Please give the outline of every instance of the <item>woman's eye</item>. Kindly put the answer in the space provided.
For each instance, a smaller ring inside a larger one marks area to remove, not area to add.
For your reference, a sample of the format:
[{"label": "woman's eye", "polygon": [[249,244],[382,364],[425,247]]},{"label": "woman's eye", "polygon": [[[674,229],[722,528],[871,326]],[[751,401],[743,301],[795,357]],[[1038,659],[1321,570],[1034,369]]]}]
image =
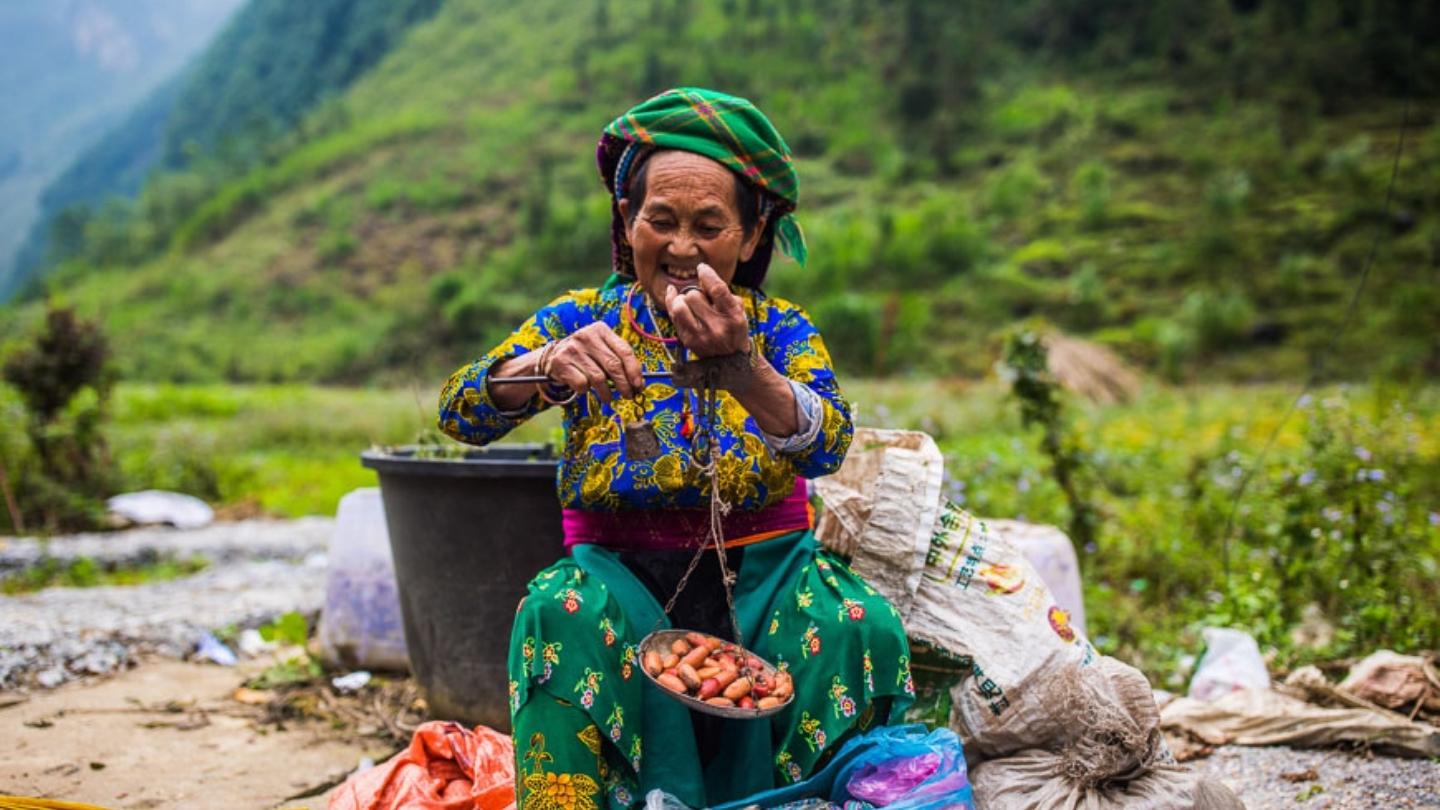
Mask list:
[{"label": "woman's eye", "polygon": [[650,223],[652,227],[658,230],[669,230],[674,228],[675,224],[672,220],[664,219],[651,219]]},{"label": "woman's eye", "polygon": [[701,225],[697,227],[697,232],[706,238],[714,238],[718,236],[722,233],[723,229],[720,227],[712,225]]}]

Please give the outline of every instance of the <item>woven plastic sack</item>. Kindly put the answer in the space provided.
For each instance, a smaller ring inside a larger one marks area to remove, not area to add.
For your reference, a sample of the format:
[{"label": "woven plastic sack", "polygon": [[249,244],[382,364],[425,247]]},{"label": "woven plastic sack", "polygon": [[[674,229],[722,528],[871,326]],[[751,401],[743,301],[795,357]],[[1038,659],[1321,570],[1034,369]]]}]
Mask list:
[{"label": "woven plastic sack", "polygon": [[1064,756],[1044,750],[1027,750],[1005,758],[990,761],[975,767],[972,776],[976,806],[982,810],[1150,810],[1244,810],[1244,804],[1223,784],[1200,776],[1179,765],[1157,764],[1126,780],[1091,782],[1066,774]]},{"label": "woven plastic sack", "polygon": [[383,764],[352,776],[332,793],[327,810],[513,810],[516,806],[513,749],[510,737],[483,726],[471,730],[452,722],[430,721],[416,729],[408,748]]},{"label": "woven plastic sack", "polygon": [[828,549],[848,559],[852,569],[896,607],[903,619],[908,614],[919,584],[932,529],[940,509],[944,459],[932,438],[919,431],[858,429],[840,471],[812,482],[824,505],[816,530],[817,539]]},{"label": "woven plastic sack", "polygon": [[1055,526],[1000,519],[986,519],[986,523],[993,532],[1014,545],[1036,570],[1041,579],[1050,590],[1057,605],[1068,614],[1070,626],[1080,635],[1087,636],[1083,595],[1083,589],[1078,561],[1073,542],[1065,533]]},{"label": "woven plastic sack", "polygon": [[[960,663],[970,676],[952,690],[950,726],[960,732],[973,762],[1029,748],[1057,746],[1079,730],[1073,713],[1084,710],[1119,716],[1148,711],[1152,729],[1157,719],[1149,687],[1142,675],[1118,662],[1111,662],[1098,677],[1086,673],[1100,657],[1086,638],[1070,625],[1068,612],[1058,606],[1046,585],[1022,554],[982,520],[947,502],[935,524],[921,581],[905,626],[911,641]],[[1083,695],[1105,705],[1090,706],[1078,699]]]}]

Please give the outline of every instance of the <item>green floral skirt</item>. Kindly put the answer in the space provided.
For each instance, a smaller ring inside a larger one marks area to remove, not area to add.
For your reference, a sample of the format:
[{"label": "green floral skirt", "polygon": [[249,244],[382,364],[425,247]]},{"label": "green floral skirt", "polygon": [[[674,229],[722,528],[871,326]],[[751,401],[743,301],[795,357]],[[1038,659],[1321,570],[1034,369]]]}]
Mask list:
[{"label": "green floral skirt", "polygon": [[640,673],[638,642],[653,629],[670,626],[655,598],[612,550],[584,545],[534,577],[519,607],[513,629],[509,657],[511,711],[517,763],[517,797],[521,810],[586,810],[633,807],[650,789],[662,788],[694,808],[717,805],[806,778],[846,733],[901,717],[914,698],[908,647],[897,611],[841,561],[818,547],[812,532],[802,530],[744,548],[735,588],[736,608],[745,645],[793,675],[796,698],[785,711],[764,720],[707,720],[705,746],[720,753],[703,766],[689,710],[663,693]]}]

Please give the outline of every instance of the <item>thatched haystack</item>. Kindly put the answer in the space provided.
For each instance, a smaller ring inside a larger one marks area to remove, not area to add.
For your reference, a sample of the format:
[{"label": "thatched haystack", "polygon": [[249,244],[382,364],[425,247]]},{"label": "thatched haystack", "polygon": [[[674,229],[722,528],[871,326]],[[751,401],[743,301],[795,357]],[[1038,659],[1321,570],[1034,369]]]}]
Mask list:
[{"label": "thatched haystack", "polygon": [[1131,368],[1114,352],[1098,344],[1053,332],[1045,336],[1044,343],[1048,352],[1048,369],[1066,389],[1081,395],[1100,405],[1128,401],[1138,392],[1142,381],[1138,372]]}]

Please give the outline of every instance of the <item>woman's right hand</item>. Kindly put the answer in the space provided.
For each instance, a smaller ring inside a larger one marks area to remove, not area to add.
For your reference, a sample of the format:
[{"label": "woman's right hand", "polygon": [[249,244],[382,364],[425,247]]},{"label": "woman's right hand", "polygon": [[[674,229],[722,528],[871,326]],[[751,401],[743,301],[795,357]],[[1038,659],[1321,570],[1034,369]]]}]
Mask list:
[{"label": "woman's right hand", "polygon": [[609,403],[615,393],[627,398],[642,390],[644,386],[642,367],[631,346],[602,321],[585,326],[559,341],[548,357],[548,375],[552,380],[573,390],[580,396],[593,390],[602,402]]},{"label": "woman's right hand", "polygon": [[[603,403],[612,400],[611,382],[620,396],[631,396],[645,388],[645,380],[634,349],[606,323],[592,323],[559,340],[550,351],[546,372],[550,378],[580,395],[593,390]],[[505,362],[490,370],[494,376],[533,375],[542,371],[537,367],[544,345],[532,352]],[[491,389],[492,394],[504,392],[514,386],[497,386]]]}]

